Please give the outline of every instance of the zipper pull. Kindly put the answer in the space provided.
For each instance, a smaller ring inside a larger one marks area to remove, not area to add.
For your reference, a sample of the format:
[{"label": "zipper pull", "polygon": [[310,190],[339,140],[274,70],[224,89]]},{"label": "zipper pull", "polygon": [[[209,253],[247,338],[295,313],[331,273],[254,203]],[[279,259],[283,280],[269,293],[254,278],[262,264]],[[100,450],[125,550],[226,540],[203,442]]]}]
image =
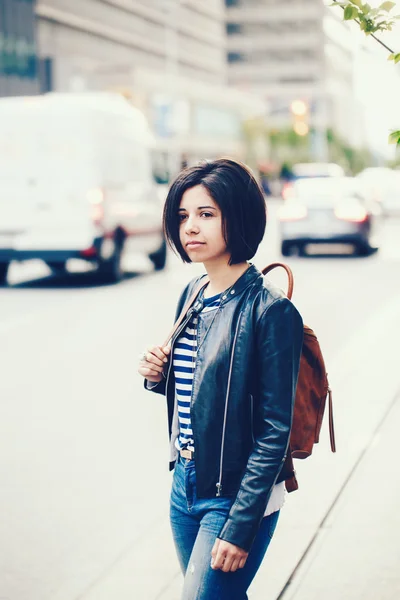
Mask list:
[{"label": "zipper pull", "polygon": [[217,489],[216,497],[220,497],[221,495],[222,489],[222,485],[219,481],[216,485]]}]

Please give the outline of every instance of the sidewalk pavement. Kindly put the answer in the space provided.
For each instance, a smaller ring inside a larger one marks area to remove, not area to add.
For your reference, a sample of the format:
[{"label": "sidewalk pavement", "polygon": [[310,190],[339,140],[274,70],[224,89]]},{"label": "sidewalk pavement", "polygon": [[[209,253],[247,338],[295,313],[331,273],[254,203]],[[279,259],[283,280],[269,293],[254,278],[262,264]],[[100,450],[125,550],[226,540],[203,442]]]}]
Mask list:
[{"label": "sidewalk pavement", "polygon": [[400,420],[400,393],[391,407],[368,448],[358,464],[329,516],[320,529],[311,548],[282,597],[286,600],[394,600],[400,598],[400,473],[396,459]]}]

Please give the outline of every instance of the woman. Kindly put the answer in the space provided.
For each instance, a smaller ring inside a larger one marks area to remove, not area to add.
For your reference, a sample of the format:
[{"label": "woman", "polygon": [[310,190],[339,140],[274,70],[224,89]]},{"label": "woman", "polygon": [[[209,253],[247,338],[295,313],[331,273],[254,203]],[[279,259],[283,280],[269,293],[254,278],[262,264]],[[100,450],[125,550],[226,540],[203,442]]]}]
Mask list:
[{"label": "woman", "polygon": [[264,281],[262,274],[249,261],[255,254],[265,232],[266,210],[264,198],[256,181],[246,165],[227,159],[218,159],[185,169],[172,184],[164,208],[164,228],[168,242],[186,263],[203,262],[207,274],[192,280],[184,290],[178,303],[176,318],[180,314],[185,303],[201,283],[206,284],[174,335],[170,347],[152,346],[142,356],[139,372],[145,379],[145,388],[167,396],[170,442],[170,469],[174,468],[170,513],[173,537],[184,578],[183,600],[243,600],[264,556],[275,529],[284,499],[284,477],[281,473],[288,445],[302,342],[303,327],[300,315],[283,293]]}]

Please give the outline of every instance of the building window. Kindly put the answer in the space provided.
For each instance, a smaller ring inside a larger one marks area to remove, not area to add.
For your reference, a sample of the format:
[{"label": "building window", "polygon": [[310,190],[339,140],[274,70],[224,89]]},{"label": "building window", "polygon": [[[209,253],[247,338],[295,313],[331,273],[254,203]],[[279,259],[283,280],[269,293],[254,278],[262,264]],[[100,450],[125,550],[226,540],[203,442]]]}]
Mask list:
[{"label": "building window", "polygon": [[38,63],[38,67],[40,88],[40,92],[43,93],[49,92],[53,90],[53,62],[52,58],[47,58],[39,59]]},{"label": "building window", "polygon": [[228,62],[231,63],[243,62],[245,60],[245,56],[243,54],[236,52],[229,52],[228,55]]},{"label": "building window", "polygon": [[237,34],[241,32],[242,28],[240,24],[238,23],[227,23],[226,28],[227,34],[229,35],[233,34]]}]

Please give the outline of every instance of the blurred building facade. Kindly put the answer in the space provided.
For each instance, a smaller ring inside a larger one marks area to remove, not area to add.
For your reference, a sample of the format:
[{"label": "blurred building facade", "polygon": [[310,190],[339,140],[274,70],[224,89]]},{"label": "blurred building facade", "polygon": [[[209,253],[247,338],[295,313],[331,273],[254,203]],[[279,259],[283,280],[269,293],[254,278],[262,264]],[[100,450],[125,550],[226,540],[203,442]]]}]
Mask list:
[{"label": "blurred building facade", "polygon": [[39,92],[39,70],[40,66],[37,62],[35,26],[35,0],[0,0],[0,96],[35,94]]},{"label": "blurred building facade", "polygon": [[327,154],[325,130],[331,129],[349,143],[358,146],[363,144],[363,122],[354,99],[354,56],[355,42],[347,23],[343,22],[341,12],[330,9],[322,0],[292,0],[287,2],[280,0],[226,0],[228,41],[229,81],[234,86],[258,93],[267,103],[270,128],[287,128],[292,126],[294,117],[291,103],[299,101],[304,103],[307,113],[304,117],[312,132],[311,143],[315,158],[325,159]]},{"label": "blurred building facade", "polygon": [[37,0],[38,40],[40,57],[52,66],[52,89],[59,91],[81,91],[91,89],[116,90],[125,93],[150,119],[163,160],[168,160],[170,170],[176,170],[186,162],[191,162],[201,157],[227,153],[243,156],[242,121],[263,109],[263,104],[250,94],[227,89],[227,76],[225,14],[224,0],[208,0],[202,3],[193,0]]}]

